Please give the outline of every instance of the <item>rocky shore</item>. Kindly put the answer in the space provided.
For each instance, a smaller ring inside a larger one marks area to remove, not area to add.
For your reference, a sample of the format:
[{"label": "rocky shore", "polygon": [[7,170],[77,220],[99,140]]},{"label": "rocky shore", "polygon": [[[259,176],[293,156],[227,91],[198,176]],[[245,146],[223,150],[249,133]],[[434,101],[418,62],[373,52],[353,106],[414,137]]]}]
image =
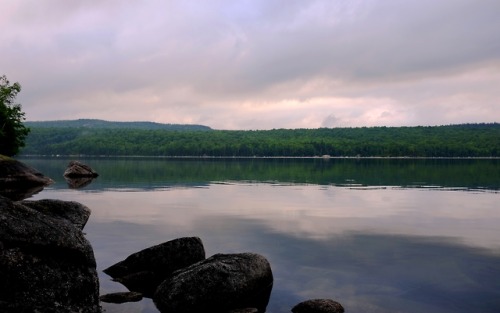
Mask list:
[{"label": "rocky shore", "polygon": [[[77,202],[45,199],[36,201],[22,200],[32,195],[31,190],[41,190],[53,181],[37,171],[13,159],[0,156],[0,268],[0,312],[70,312],[93,313],[102,312],[101,301],[119,303],[139,301],[144,297],[152,298],[159,311],[176,313],[207,312],[265,312],[274,282],[271,265],[265,257],[257,253],[249,252],[230,254],[217,254],[206,258],[202,240],[197,237],[178,238],[137,252],[104,270],[115,281],[124,285],[131,292],[125,292],[99,295],[99,283],[93,249],[84,235],[83,230],[92,211],[84,205]],[[294,313],[325,313],[344,312],[344,308],[336,301],[329,299],[315,299],[302,302],[290,309]],[[97,173],[77,161],[67,167],[78,166],[78,172],[83,168],[86,174],[95,177]]]}]

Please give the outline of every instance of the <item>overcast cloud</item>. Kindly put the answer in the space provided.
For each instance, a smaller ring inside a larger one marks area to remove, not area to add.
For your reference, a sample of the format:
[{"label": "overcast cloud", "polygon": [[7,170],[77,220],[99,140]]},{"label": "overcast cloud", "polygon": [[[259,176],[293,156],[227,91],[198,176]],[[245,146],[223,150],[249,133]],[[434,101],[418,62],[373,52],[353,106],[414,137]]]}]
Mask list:
[{"label": "overcast cloud", "polygon": [[0,9],[0,75],[5,74],[11,82],[20,82],[23,91],[17,96],[29,121],[42,120],[93,118],[120,121],[146,120],[167,123],[197,123],[220,129],[306,128],[385,125],[390,126],[437,125],[476,122],[500,122],[500,1],[496,0],[381,0],[324,0],[175,1],[157,0],[147,1],[125,0],[89,1],[81,0],[3,0]]}]

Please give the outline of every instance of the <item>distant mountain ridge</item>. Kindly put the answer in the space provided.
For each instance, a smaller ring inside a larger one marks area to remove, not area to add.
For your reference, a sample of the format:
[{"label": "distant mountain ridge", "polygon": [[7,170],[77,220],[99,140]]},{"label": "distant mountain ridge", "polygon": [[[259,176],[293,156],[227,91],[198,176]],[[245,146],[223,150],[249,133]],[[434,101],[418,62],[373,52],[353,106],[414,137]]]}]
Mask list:
[{"label": "distant mountain ridge", "polygon": [[27,121],[24,123],[27,127],[46,128],[80,128],[103,129],[132,129],[155,130],[176,130],[180,131],[184,130],[191,131],[195,130],[202,131],[209,131],[213,129],[205,125],[191,124],[166,124],[153,122],[143,121],[120,122],[118,121],[109,121],[97,119],[78,119],[74,120],[64,120],[42,121]]}]

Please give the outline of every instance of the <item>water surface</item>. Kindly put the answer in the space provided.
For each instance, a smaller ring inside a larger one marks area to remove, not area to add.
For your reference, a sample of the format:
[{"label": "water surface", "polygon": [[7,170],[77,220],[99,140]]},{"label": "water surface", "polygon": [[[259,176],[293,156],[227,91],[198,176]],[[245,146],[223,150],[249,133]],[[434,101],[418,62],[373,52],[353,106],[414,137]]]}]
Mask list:
[{"label": "water surface", "polygon": [[[500,166],[498,160],[450,160],[256,159],[124,159],[80,159],[102,175],[81,189],[71,189],[62,176],[69,159],[22,159],[54,179],[55,183],[32,199],[52,198],[82,202],[93,211],[84,230],[94,249],[100,278],[102,294],[127,290],[103,273],[103,269],[144,248],[183,236],[198,236],[202,239],[208,256],[218,253],[256,252],[265,256],[271,263],[275,281],[267,312],[289,312],[296,303],[313,298],[332,298],[342,303],[348,312],[500,312],[500,193]],[[103,304],[105,312],[158,312],[150,299],[139,302],[119,305]]]}]

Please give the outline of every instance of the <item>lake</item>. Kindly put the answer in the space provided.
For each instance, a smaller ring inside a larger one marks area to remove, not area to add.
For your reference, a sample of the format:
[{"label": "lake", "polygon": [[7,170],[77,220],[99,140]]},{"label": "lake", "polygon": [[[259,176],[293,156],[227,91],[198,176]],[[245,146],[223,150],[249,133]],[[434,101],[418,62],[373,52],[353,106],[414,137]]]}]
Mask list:
[{"label": "lake", "polygon": [[[289,312],[296,303],[313,298],[330,298],[340,302],[349,313],[374,312],[500,312],[500,160],[482,159],[449,160],[439,159],[204,159],[118,158],[79,158],[101,175],[89,184],[80,188],[70,188],[62,175],[70,159],[64,158],[21,158],[24,162],[57,181],[30,199],[48,198],[77,201],[89,207],[93,211],[84,231],[94,249],[100,280],[101,294],[126,291],[125,287],[111,280],[102,270],[135,252],[166,241],[185,236],[198,236],[203,240],[207,257],[217,253],[255,252],[264,255],[272,265],[274,284],[267,312],[274,313]],[[140,302],[123,304],[102,304],[106,312],[158,312],[149,298]]]}]

